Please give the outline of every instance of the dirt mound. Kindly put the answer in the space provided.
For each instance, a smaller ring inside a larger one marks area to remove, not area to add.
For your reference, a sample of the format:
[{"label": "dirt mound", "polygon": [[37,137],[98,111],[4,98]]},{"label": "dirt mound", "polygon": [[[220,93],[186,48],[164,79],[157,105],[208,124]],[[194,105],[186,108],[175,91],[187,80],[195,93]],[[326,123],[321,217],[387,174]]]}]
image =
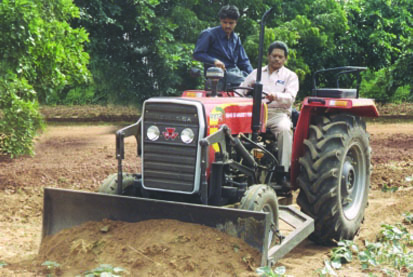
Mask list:
[{"label": "dirt mound", "polygon": [[255,268],[260,265],[260,255],[258,251],[252,248],[243,241],[211,228],[195,224],[185,223],[173,220],[151,220],[135,223],[131,223],[106,220],[99,222],[89,222],[73,228],[64,230],[45,239],[42,244],[37,259],[40,263],[47,261],[54,261],[61,265],[57,273],[62,276],[73,276],[95,268],[102,264],[108,264],[126,269],[127,275],[138,276],[254,276]]}]

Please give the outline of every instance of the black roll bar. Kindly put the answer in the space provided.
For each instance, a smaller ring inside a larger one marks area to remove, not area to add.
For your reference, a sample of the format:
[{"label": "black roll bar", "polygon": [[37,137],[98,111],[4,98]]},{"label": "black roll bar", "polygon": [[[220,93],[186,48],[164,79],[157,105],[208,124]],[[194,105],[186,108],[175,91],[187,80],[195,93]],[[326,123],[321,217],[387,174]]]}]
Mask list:
[{"label": "black roll bar", "polygon": [[260,23],[261,27],[259,38],[259,50],[257,70],[257,75],[256,82],[253,87],[253,104],[252,127],[251,125],[252,133],[252,140],[256,142],[258,137],[258,133],[261,127],[261,107],[263,87],[262,82],[261,84],[262,66],[263,46],[265,27],[265,22],[268,16],[275,8],[271,8],[265,12],[262,18]]},{"label": "black roll bar", "polygon": [[361,71],[363,71],[367,70],[367,67],[351,66],[344,66],[342,67],[338,67],[319,70],[314,73],[313,78],[313,89],[317,89],[317,75],[328,72],[338,72],[335,76],[336,80],[336,84],[337,88],[340,88],[339,79],[341,75],[356,73],[357,77],[357,83],[356,92],[357,90],[356,98],[360,97],[359,96],[359,89],[361,81],[360,74]]}]

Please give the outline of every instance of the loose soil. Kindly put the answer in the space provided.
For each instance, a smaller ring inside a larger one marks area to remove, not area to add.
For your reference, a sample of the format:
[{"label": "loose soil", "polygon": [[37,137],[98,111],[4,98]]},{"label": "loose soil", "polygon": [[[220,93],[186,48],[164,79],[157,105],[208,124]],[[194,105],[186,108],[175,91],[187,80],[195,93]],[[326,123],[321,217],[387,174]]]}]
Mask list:
[{"label": "loose soil", "polygon": [[47,260],[58,261],[63,265],[58,271],[64,276],[72,276],[96,267],[100,264],[114,263],[117,267],[128,268],[128,275],[137,276],[212,276],[216,274],[243,276],[248,276],[259,264],[259,252],[249,247],[246,243],[217,230],[195,224],[190,224],[172,220],[151,220],[134,223],[128,223],[105,220],[101,222],[88,222],[77,227],[65,230],[53,236],[46,238],[42,243],[39,254],[36,260],[40,262]]},{"label": "loose soil", "polygon": [[[74,125],[60,125],[50,125],[36,141],[34,157],[22,157],[12,160],[0,157],[0,196],[2,204],[0,208],[0,276],[45,276],[48,272],[41,264],[46,261],[54,261],[62,264],[55,274],[65,276],[72,276],[97,267],[101,264],[109,264],[127,269],[130,276],[253,276],[255,269],[259,264],[257,253],[239,240],[207,227],[168,220],[155,220],[137,223],[126,223],[109,221],[92,222],[67,230],[47,239],[40,246],[43,188],[48,187],[66,188],[87,191],[96,191],[104,178],[116,171],[114,131],[123,126],[90,124]],[[413,123],[386,123],[368,122],[371,143],[373,171],[368,206],[364,223],[355,241],[361,245],[364,240],[374,241],[382,223],[394,224],[401,221],[403,212],[413,211]],[[285,266],[289,275],[298,276],[317,276],[315,270],[322,267],[332,247],[323,247],[306,240],[276,264]],[[136,145],[133,137],[125,140],[126,147],[125,172],[139,172],[140,163],[136,156]],[[357,263],[351,263],[338,272],[340,276],[360,276],[364,274]],[[399,187],[396,192],[383,192],[390,187]]]}]

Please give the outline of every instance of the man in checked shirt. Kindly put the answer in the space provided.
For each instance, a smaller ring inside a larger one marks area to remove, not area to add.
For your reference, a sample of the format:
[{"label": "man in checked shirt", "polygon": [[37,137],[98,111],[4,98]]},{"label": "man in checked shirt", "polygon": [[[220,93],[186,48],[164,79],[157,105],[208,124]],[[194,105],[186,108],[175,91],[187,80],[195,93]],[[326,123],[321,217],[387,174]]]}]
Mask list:
[{"label": "man in checked shirt", "polygon": [[[299,81],[296,73],[283,66],[288,56],[288,48],[286,44],[277,40],[271,44],[268,49],[268,65],[262,68],[262,78],[263,90],[266,94],[265,97],[269,100],[268,109],[268,117],[267,126],[277,138],[278,154],[278,159],[283,167],[286,177],[290,166],[292,150],[292,124],[291,117],[292,107],[299,89]],[[252,87],[256,80],[257,70],[255,69],[252,73],[248,75],[240,87]],[[242,93],[246,93],[245,89]]]}]

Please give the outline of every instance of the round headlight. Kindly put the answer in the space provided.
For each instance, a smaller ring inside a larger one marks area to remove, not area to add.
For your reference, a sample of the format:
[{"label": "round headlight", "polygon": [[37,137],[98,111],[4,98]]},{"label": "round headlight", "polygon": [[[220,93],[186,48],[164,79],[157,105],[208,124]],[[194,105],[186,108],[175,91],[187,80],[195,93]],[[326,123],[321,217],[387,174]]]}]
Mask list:
[{"label": "round headlight", "polygon": [[183,142],[187,144],[191,143],[194,139],[195,136],[193,130],[189,128],[184,128],[186,129],[183,129],[180,136],[182,141]]},{"label": "round headlight", "polygon": [[160,132],[158,127],[154,125],[150,126],[147,130],[147,135],[148,139],[152,141],[156,141],[159,137],[160,136]]}]

